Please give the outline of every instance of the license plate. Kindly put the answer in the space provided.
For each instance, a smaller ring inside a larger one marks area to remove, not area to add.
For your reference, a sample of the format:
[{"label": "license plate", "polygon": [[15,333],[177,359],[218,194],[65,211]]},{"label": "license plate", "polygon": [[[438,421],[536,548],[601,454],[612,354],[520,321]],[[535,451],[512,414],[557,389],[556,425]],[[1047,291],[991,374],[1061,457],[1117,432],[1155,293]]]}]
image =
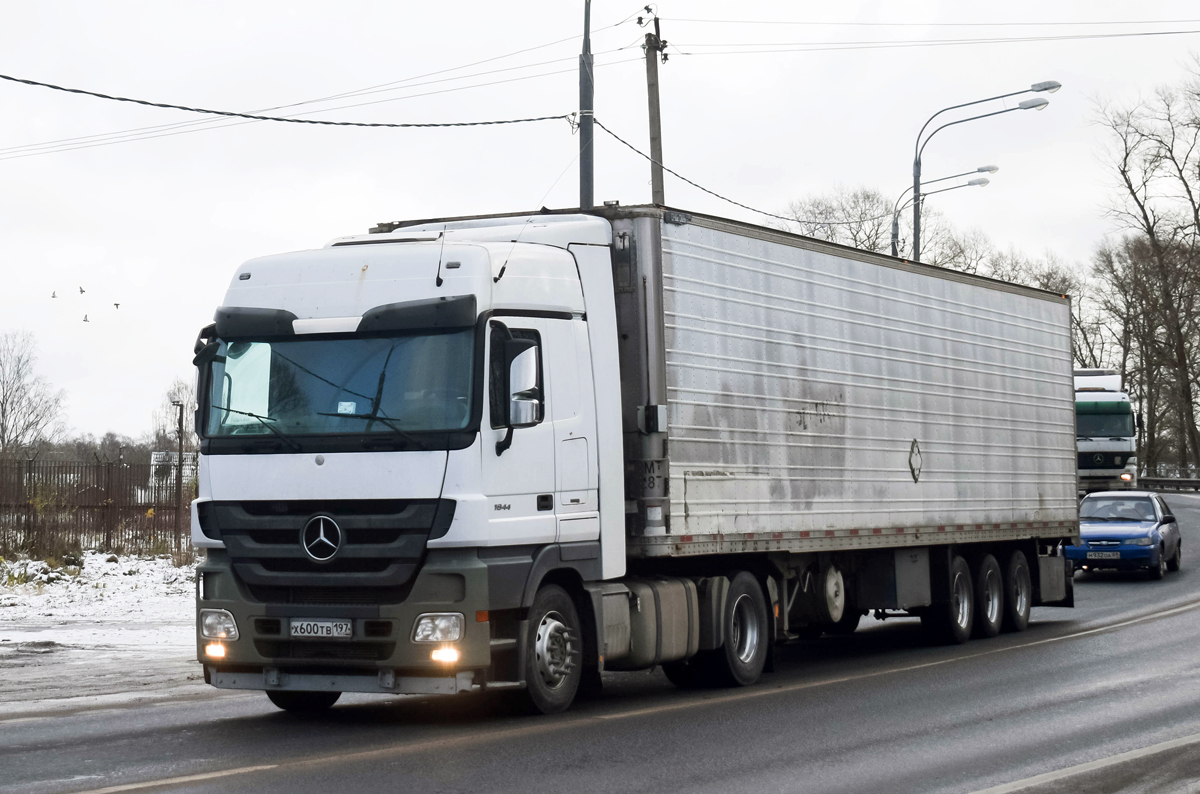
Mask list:
[{"label": "license plate", "polygon": [[290,636],[300,638],[353,638],[352,621],[344,620],[292,619],[290,623]]},{"label": "license plate", "polygon": [[1120,559],[1120,552],[1116,551],[1090,551],[1086,553],[1088,559]]}]

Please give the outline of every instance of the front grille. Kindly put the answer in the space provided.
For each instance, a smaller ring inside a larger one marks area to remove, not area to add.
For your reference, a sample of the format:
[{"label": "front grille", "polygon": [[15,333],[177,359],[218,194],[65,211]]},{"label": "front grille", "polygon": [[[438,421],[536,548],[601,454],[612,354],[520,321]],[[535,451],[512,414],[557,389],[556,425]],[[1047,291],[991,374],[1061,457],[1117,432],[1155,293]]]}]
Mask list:
[{"label": "front grille", "polygon": [[315,660],[382,661],[392,657],[396,643],[339,642],[309,641],[275,641],[255,640],[255,648],[259,654],[270,659]]},{"label": "front grille", "polygon": [[1080,469],[1116,469],[1123,468],[1132,455],[1128,453],[1088,452],[1079,452],[1078,457],[1078,465]]},{"label": "front grille", "polygon": [[1102,548],[1120,546],[1122,541],[1118,540],[1092,540],[1087,542],[1088,546],[1096,548]]},{"label": "front grille", "polygon": [[257,634],[262,635],[281,635],[281,620],[276,618],[259,618],[255,620],[255,629]]},{"label": "front grille", "polygon": [[[311,500],[210,502],[206,510],[206,534],[224,541],[235,576],[257,602],[284,604],[378,604],[403,602],[423,559],[430,533],[444,532],[452,519],[455,505],[452,500],[375,500]],[[302,531],[315,516],[329,516],[339,526],[341,543],[331,561],[319,564],[308,557],[302,543]]]}]

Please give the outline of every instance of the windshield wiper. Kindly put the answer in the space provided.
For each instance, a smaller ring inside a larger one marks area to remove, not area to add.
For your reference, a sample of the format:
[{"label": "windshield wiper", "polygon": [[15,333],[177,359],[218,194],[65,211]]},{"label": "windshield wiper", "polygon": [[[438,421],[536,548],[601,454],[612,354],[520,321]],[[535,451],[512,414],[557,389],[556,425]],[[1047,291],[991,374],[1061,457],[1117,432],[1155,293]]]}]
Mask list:
[{"label": "windshield wiper", "polygon": [[255,413],[247,412],[216,405],[212,405],[213,408],[230,413],[251,417],[257,419],[261,424],[285,443],[297,452],[303,452],[302,448],[299,443],[289,438],[279,430],[267,423],[277,421],[277,420],[271,417],[265,417]]},{"label": "windshield wiper", "polygon": [[318,412],[317,415],[322,416],[353,418],[380,422],[384,424],[409,443],[425,451],[431,451],[430,447],[415,436],[399,427],[388,418],[380,416],[374,413],[328,413]]}]

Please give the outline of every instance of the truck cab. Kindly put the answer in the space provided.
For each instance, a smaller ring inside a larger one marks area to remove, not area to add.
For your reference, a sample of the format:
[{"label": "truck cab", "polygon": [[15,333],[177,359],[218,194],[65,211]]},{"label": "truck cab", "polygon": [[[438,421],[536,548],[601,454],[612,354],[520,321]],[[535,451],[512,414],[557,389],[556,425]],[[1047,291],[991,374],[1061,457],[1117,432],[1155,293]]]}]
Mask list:
[{"label": "truck cab", "polygon": [[[323,249],[253,259],[237,270],[214,320],[197,341],[200,458],[199,495],[192,509],[192,542],[208,551],[199,571],[198,653],[209,682],[221,687],[267,689],[281,705],[315,690],[421,693],[464,691],[485,682],[489,671],[513,682],[526,678],[518,648],[529,609],[543,579],[598,581],[625,573],[619,393],[607,220],[576,215],[494,222],[486,230],[451,224],[334,240]],[[553,660],[542,670],[553,685]]]},{"label": "truck cab", "polygon": [[1074,371],[1079,488],[1081,494],[1097,491],[1137,488],[1138,477],[1136,422],[1128,394],[1122,391],[1121,374],[1109,369],[1082,369]]}]

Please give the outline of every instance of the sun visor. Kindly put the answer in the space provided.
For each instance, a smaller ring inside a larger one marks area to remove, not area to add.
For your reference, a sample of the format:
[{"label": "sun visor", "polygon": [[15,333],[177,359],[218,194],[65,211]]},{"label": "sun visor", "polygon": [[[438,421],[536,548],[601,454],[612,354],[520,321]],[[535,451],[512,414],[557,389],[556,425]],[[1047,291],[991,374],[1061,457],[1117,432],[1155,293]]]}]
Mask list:
[{"label": "sun visor", "polygon": [[294,313],[280,309],[241,307],[223,307],[217,309],[214,317],[217,335],[223,339],[249,337],[292,336],[294,332],[292,322],[298,318]]},{"label": "sun visor", "polygon": [[364,314],[357,330],[362,333],[434,328],[460,328],[473,326],[477,317],[477,304],[475,295],[462,296],[385,304],[374,308]]}]

